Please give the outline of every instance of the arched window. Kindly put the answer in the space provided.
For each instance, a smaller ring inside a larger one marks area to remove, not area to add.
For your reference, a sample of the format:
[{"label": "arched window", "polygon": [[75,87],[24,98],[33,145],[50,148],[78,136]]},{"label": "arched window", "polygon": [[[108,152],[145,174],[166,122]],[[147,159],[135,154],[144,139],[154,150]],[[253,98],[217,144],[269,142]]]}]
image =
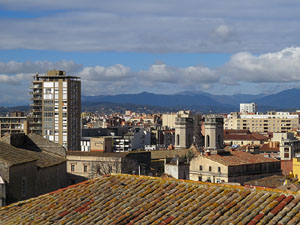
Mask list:
[{"label": "arched window", "polygon": [[206,139],[206,143],[208,144],[206,144],[208,148],[210,145],[210,139],[209,135],[205,136],[208,137]]},{"label": "arched window", "polygon": [[179,137],[179,134],[177,134],[177,143],[178,147],[180,143]]}]

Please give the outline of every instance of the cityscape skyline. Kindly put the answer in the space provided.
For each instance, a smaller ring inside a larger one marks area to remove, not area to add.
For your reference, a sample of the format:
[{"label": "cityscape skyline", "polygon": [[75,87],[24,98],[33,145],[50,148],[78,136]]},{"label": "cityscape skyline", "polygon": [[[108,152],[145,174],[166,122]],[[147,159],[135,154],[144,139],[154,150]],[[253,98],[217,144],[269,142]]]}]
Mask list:
[{"label": "cityscape skyline", "polygon": [[25,3],[17,0],[0,4],[0,26],[5,32],[0,37],[0,95],[0,104],[4,105],[9,102],[29,102],[28,88],[33,75],[37,72],[43,74],[52,69],[64,70],[69,74],[82,77],[82,95],[108,95],[147,92],[163,94],[172,94],[188,90],[201,91],[216,94],[246,94],[273,93],[290,88],[299,87],[300,50],[298,36],[299,18],[298,11],[300,4],[292,1],[281,2],[267,1],[257,1],[249,3],[233,1],[218,4],[199,1],[188,1],[183,4],[179,1],[162,3],[156,0],[146,4],[138,1],[128,1],[125,6],[122,1],[107,2],[103,1],[91,1],[87,4],[67,1],[62,4],[55,1],[46,1],[41,3],[31,2]]}]

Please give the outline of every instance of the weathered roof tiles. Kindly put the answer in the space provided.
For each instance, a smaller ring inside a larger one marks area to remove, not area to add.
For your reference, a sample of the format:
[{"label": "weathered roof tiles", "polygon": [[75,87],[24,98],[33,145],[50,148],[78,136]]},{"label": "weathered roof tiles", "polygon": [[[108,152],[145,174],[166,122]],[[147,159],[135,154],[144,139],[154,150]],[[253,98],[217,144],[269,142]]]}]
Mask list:
[{"label": "weathered roof tiles", "polygon": [[198,182],[135,176],[129,175],[111,175],[91,180],[41,196],[0,208],[0,224],[28,224],[32,223],[39,224],[124,224],[132,225],[137,224],[255,224],[259,223],[266,224],[296,224],[300,222],[300,195],[272,190],[251,189],[235,186],[211,184]]}]

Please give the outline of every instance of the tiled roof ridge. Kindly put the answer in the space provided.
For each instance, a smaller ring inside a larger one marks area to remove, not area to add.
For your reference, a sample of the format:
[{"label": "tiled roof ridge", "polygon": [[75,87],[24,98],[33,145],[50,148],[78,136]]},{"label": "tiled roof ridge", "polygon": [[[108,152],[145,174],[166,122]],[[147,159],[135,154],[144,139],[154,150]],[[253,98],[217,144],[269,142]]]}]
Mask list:
[{"label": "tiled roof ridge", "polygon": [[[34,201],[36,199],[43,197],[43,196],[52,195],[56,193],[62,192],[62,191],[77,187],[83,185],[88,184],[93,182],[93,180],[99,179],[97,178],[93,178],[95,179],[90,179],[76,184],[67,186],[67,187],[56,190],[45,194],[39,195],[39,196],[24,200],[16,202],[6,206],[0,207],[0,211],[1,209],[5,209],[16,206],[20,206],[26,203],[28,203]],[[106,177],[111,175],[105,175],[101,177]]]},{"label": "tiled roof ridge", "polygon": [[[222,183],[213,183],[198,181],[189,180],[179,179],[168,177],[157,177],[141,175],[122,174],[116,173],[112,173],[112,174],[101,176],[104,177],[112,176],[121,177],[131,177],[148,179],[155,180],[161,180],[164,184],[164,182],[171,181],[185,183],[194,185],[213,186],[223,187],[231,189],[236,189],[245,190],[254,189],[258,191],[265,191],[278,193],[289,194],[297,195],[300,194],[300,191],[296,192],[288,191],[279,189],[264,187],[248,187],[239,185],[235,185]],[[93,179],[97,179],[99,178],[95,178]]]},{"label": "tiled roof ridge", "polygon": [[166,177],[156,177],[141,175],[133,175],[127,174],[111,173],[113,174],[108,174],[97,178],[91,179],[72,185],[59,189],[55,191],[51,192],[32,198],[14,203],[0,208],[0,210],[10,208],[16,206],[21,206],[27,203],[29,203],[35,200],[45,196],[53,195],[60,192],[81,186],[91,184],[95,182],[100,178],[112,177],[121,178],[127,178],[125,177],[139,179],[156,180],[162,183],[170,182],[179,183],[184,183],[190,185],[217,187],[221,187],[230,190],[234,190],[238,189],[242,191],[251,191],[260,192],[264,193],[269,192],[287,195],[299,196],[300,191],[294,192],[287,190],[283,190],[271,188],[263,187],[256,187],[258,186],[253,187],[227,184],[211,183],[198,181],[178,179]]}]

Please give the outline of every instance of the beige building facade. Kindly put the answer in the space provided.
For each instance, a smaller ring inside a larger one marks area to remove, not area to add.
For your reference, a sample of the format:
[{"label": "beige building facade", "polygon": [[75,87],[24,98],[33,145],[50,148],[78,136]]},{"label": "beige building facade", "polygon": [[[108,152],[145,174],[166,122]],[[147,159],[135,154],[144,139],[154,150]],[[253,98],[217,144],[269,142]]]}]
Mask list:
[{"label": "beige building facade", "polygon": [[32,107],[33,107],[30,130],[33,133],[38,134],[49,140],[62,145],[68,150],[80,150],[80,125],[81,103],[81,84],[79,77],[71,76],[67,76],[64,71],[52,70],[54,71],[49,71],[44,75],[35,74],[31,93],[33,102]]},{"label": "beige building facade", "polygon": [[250,132],[279,132],[283,133],[288,132],[293,129],[299,128],[299,115],[293,115],[287,112],[270,112],[267,114],[242,114],[235,112],[228,115],[224,122],[224,129],[237,129],[250,130]]},{"label": "beige building facade", "polygon": [[0,117],[0,137],[2,137],[7,134],[23,133],[27,134],[29,130],[28,121],[26,116],[23,115],[25,114],[19,114],[13,113],[8,116],[2,117]]},{"label": "beige building facade", "polygon": [[68,183],[72,184],[76,183],[103,175],[113,173],[140,174],[144,174],[150,164],[151,156],[151,152],[123,152],[115,153],[91,152],[69,151],[67,154],[67,163]]},{"label": "beige building facade", "polygon": [[113,152],[113,138],[111,137],[95,137],[90,139],[90,151],[96,151],[105,152],[110,153],[108,152]]},{"label": "beige building facade", "polygon": [[273,133],[273,136],[272,141],[275,142],[279,143],[280,157],[281,160],[291,160],[295,157],[300,157],[300,140],[295,137],[294,134],[295,133]]},{"label": "beige building facade", "polygon": [[281,174],[280,164],[279,160],[265,158],[264,156],[259,155],[255,155],[248,153],[236,151],[227,152],[223,151],[224,152],[218,152],[218,154],[207,155],[203,155],[199,154],[192,159],[190,163],[190,180],[201,181],[216,183],[230,182],[243,184],[244,182],[261,178],[274,175]]}]

